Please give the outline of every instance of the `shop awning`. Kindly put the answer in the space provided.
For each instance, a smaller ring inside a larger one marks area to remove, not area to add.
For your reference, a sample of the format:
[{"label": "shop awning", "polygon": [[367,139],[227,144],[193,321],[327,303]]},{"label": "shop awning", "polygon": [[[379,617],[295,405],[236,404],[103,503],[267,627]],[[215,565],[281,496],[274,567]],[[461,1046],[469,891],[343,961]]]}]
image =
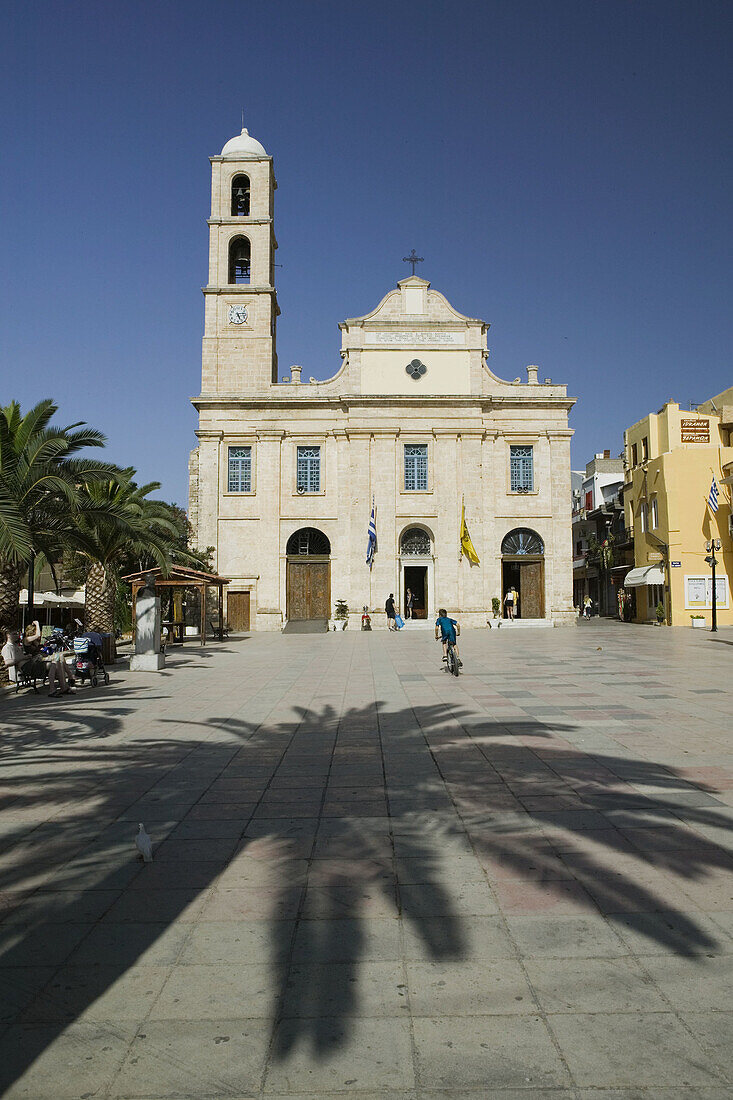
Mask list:
[{"label": "shop awning", "polygon": [[[64,594],[58,594],[54,592],[34,592],[34,606],[39,607],[43,606],[47,607],[54,606],[85,607],[85,597],[83,588],[72,592],[68,591]],[[28,598],[28,589],[21,589],[19,593],[19,606],[26,606]]]},{"label": "shop awning", "polygon": [[657,564],[634,568],[633,567],[623,580],[623,587],[636,587],[646,585],[663,585],[665,581],[664,572],[663,568]]}]

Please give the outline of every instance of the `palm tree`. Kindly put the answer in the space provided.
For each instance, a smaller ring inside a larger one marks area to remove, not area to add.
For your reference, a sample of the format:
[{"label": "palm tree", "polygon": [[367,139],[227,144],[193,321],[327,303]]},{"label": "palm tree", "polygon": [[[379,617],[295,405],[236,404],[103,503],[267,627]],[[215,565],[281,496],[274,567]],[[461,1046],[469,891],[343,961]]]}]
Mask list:
[{"label": "palm tree", "polygon": [[80,421],[62,428],[49,425],[58,408],[51,399],[45,399],[23,415],[19,404],[14,402],[0,409],[0,624],[9,630],[18,623],[18,597],[25,568],[39,555],[52,562],[58,559],[74,530],[74,517],[80,506],[85,490],[101,477],[110,478],[114,469],[110,464],[73,457],[83,448],[104,446],[105,436]]},{"label": "palm tree", "polygon": [[87,563],[86,586],[85,625],[87,629],[114,634],[114,616],[119,564],[133,556],[140,558],[143,567],[148,564],[158,566],[167,574],[171,564],[173,544],[180,531],[170,514],[170,507],[163,502],[148,499],[148,494],[161,488],[157,481],[138,487],[133,480],[134,469],[115,470],[115,475],[107,480],[89,485],[77,519],[77,530],[73,540],[75,551]]}]

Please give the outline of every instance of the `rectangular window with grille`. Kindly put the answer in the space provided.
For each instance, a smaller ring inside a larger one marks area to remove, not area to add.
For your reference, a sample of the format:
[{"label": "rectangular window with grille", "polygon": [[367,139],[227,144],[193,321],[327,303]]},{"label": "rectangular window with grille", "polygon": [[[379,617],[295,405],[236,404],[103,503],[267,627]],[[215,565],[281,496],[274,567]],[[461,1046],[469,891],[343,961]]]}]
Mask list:
[{"label": "rectangular window with grille", "polygon": [[248,446],[228,447],[228,492],[252,492],[252,471],[251,454],[252,448]]},{"label": "rectangular window with grille", "polygon": [[301,493],[313,493],[320,492],[320,454],[321,448],[317,446],[297,446],[297,462],[296,485],[297,491]]},{"label": "rectangular window with grille", "polygon": [[428,444],[407,444],[404,448],[404,487],[406,491],[428,490]]},{"label": "rectangular window with grille", "polygon": [[511,445],[510,450],[510,491],[518,493],[532,492],[534,488],[533,467],[533,447],[529,445]]}]

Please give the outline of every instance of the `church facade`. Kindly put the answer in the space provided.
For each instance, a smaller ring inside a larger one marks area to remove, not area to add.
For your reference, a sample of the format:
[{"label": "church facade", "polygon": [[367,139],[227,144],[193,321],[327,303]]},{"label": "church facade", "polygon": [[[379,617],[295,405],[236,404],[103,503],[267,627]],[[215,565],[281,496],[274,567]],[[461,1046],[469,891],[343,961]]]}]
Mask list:
[{"label": "church facade", "polygon": [[[347,602],[351,626],[358,626],[364,606],[372,612],[372,627],[385,627],[384,602],[391,592],[403,614],[410,589],[415,618],[432,619],[441,605],[465,626],[486,626],[495,599],[516,588],[520,618],[573,623],[569,411],[573,404],[565,386],[539,380],[537,366],[526,367],[526,380],[500,380],[488,367],[487,322],[463,315],[426,280],[414,274],[400,281],[370,313],[341,322],[341,369],[329,380],[302,379],[299,365],[280,377],[277,364],[273,161],[262,146],[244,130],[212,158],[209,276],[205,299],[201,394],[192,401],[199,415],[198,446],[191,454],[189,514],[198,547],[214,546],[216,571],[230,578],[226,614],[235,629],[279,630],[287,621],[332,619],[337,599]],[[460,545],[463,514],[479,563],[471,562]],[[378,541],[370,568],[366,562],[372,508]]]}]

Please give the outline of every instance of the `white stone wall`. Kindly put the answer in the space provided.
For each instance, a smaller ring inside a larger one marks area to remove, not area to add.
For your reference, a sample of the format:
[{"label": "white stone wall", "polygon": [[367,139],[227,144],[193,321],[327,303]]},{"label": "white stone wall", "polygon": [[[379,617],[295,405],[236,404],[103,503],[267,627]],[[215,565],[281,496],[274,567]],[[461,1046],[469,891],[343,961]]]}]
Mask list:
[{"label": "white stone wall", "polygon": [[[330,408],[303,406],[273,410],[264,405],[222,412],[207,408],[200,431],[198,487],[199,543],[217,545],[217,570],[252,591],[253,622],[260,628],[278,628],[286,617],[286,543],[292,532],[309,525],[322,530],[331,541],[332,598],[345,598],[355,616],[364,605],[381,608],[389,591],[400,594],[399,538],[407,526],[424,526],[433,538],[435,588],[429,606],[444,603],[462,614],[464,622],[484,625],[493,596],[501,596],[501,542],[514,527],[527,526],[538,532],[545,544],[545,614],[559,622],[572,617],[571,536],[569,494],[569,436],[565,413],[555,416],[557,427],[548,427],[548,410],[536,410],[532,428],[524,409],[519,422],[508,413],[503,424],[493,415],[490,430],[480,425],[485,416],[480,407],[455,408],[455,400],[441,408],[411,408],[409,419],[383,403],[357,413]],[[509,441],[519,437],[534,446],[537,492],[515,496],[509,490]],[[253,493],[247,494],[226,492],[227,448],[245,441],[253,448]],[[403,444],[423,441],[428,444],[430,478],[427,492],[406,492],[403,486]],[[300,495],[296,492],[295,451],[298,444],[321,445],[321,493]],[[462,496],[471,537],[482,562],[477,568],[458,555]],[[379,550],[371,574],[364,562],[372,493],[376,501]],[[464,429],[457,421],[472,422]]]}]

